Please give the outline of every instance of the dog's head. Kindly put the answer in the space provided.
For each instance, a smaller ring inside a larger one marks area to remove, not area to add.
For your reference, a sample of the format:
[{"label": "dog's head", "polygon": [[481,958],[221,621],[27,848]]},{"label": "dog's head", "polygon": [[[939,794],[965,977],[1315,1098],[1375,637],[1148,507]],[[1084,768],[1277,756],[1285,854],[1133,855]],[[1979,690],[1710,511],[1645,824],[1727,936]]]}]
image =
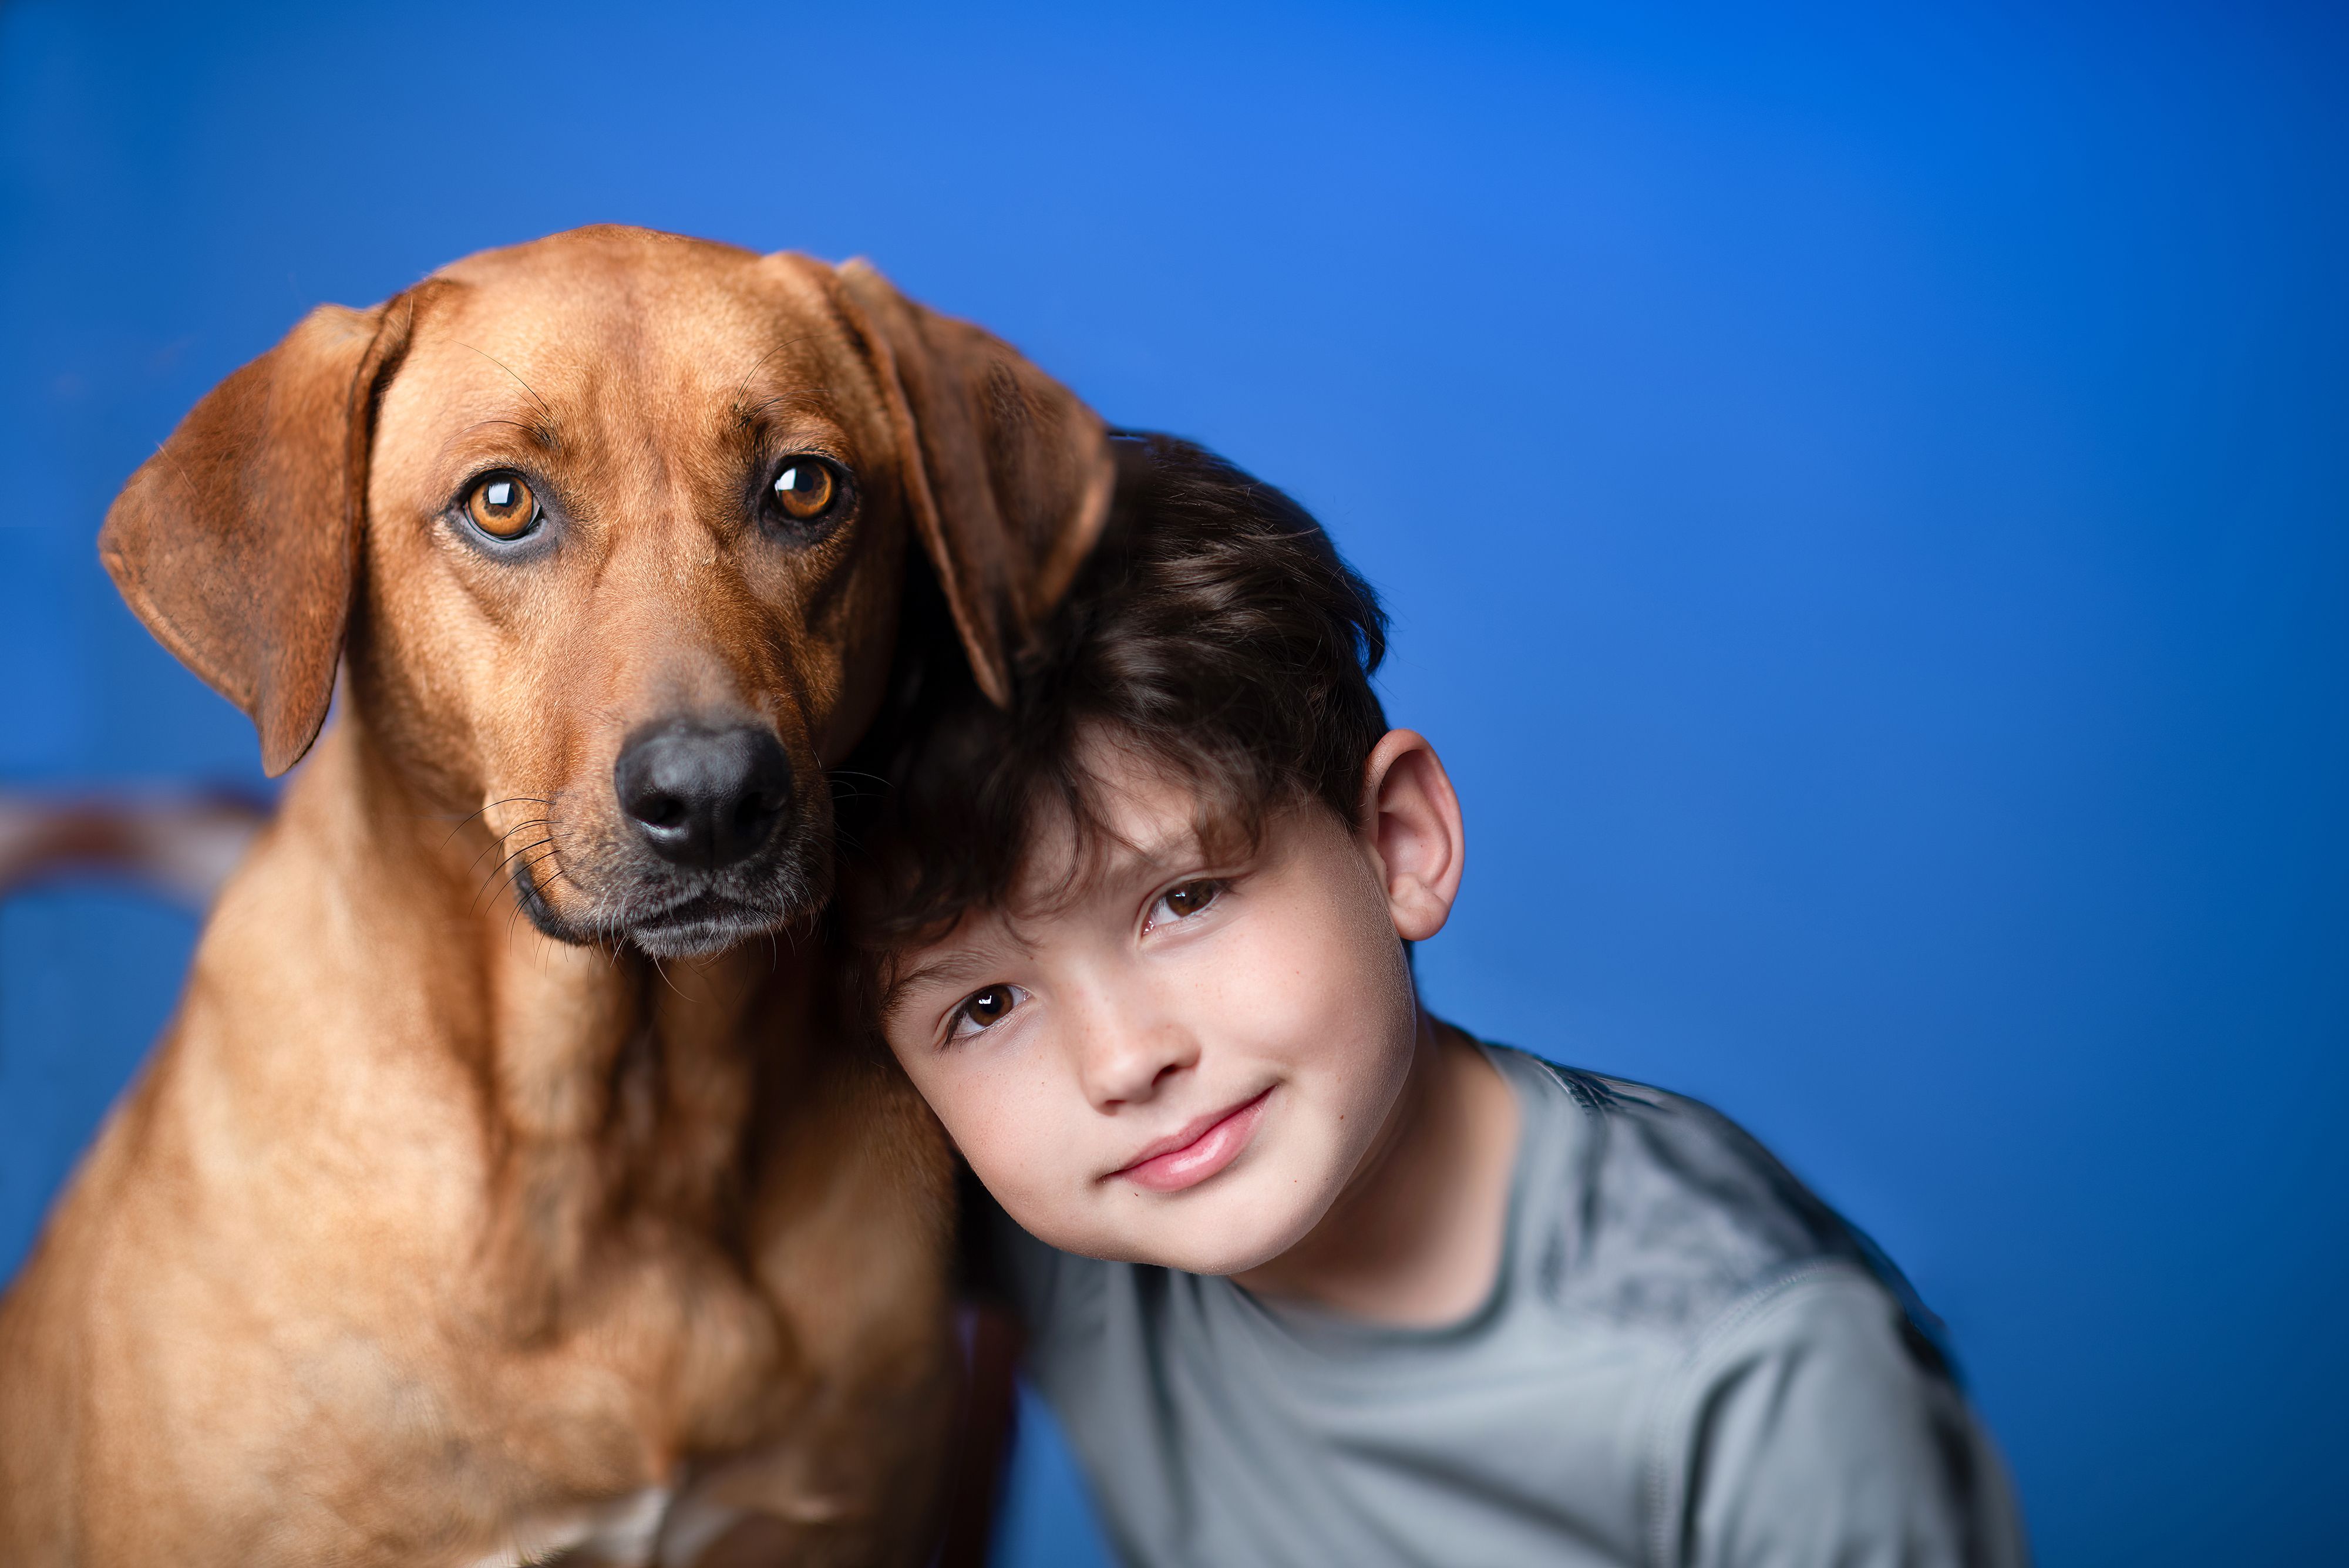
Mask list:
[{"label": "dog's head", "polygon": [[999,698],[1011,656],[1068,583],[1106,511],[1112,465],[1102,423],[1070,393],[989,335],[909,303],[874,272],[630,230],[596,228],[468,258],[371,311],[322,307],[202,400],[114,504],[100,545],[119,587],[160,641],[254,719],[271,774],[295,763],[320,732],[343,655],[367,734],[434,800],[480,813],[510,858],[517,898],[542,930],[566,940],[631,940],[657,956],[708,951],[810,910],[827,887],[832,803],[826,779],[878,705],[895,637],[909,535],[927,556],[980,685]]}]

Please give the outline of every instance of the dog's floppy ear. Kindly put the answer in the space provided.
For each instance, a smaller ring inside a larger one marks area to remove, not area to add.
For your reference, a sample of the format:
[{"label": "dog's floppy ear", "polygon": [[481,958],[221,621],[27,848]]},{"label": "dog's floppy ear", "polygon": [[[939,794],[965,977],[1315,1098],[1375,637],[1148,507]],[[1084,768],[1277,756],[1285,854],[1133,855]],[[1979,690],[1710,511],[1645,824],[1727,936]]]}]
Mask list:
[{"label": "dog's floppy ear", "polygon": [[278,344],[209,392],[132,477],[109,510],[99,538],[101,558],[126,601],[160,642],[255,722],[267,774],[280,774],[307,752],[327,715],[354,590],[376,389],[405,348],[414,301],[404,296],[366,312],[326,305],[313,311]]},{"label": "dog's floppy ear", "polygon": [[1115,469],[1105,429],[1091,409],[1006,344],[972,325],[936,314],[905,298],[869,264],[853,260],[837,270],[848,313],[874,358],[906,468],[905,490],[921,540],[937,571],[978,683],[999,704],[1009,699],[1011,661],[1061,597],[1094,542],[1108,510]]}]

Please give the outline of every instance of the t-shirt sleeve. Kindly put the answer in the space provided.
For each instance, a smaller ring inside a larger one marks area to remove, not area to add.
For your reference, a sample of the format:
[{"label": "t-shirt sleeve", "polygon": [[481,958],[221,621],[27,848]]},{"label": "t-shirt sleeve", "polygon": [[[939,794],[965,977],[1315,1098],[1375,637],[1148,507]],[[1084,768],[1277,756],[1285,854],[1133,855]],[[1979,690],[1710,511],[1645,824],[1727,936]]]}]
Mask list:
[{"label": "t-shirt sleeve", "polygon": [[2004,1466],[1965,1401],[1879,1286],[1853,1271],[1830,1268],[1781,1285],[1749,1303],[1693,1359],[1664,1434],[1661,1558],[1692,1568],[2019,1568],[2029,1560]]}]

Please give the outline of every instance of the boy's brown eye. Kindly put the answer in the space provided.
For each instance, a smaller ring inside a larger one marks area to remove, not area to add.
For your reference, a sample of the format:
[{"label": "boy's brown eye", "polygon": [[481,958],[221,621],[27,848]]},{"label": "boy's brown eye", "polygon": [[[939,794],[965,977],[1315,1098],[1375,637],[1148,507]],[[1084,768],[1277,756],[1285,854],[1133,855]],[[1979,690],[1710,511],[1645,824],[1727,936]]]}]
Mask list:
[{"label": "boy's brown eye", "polygon": [[964,1012],[973,1022],[983,1028],[999,1020],[1011,1008],[1012,999],[1009,987],[993,986],[976,993],[965,1003]]},{"label": "boy's brown eye", "polygon": [[1217,885],[1208,880],[1182,885],[1164,895],[1164,901],[1170,913],[1179,919],[1194,914],[1206,908],[1215,896]]}]

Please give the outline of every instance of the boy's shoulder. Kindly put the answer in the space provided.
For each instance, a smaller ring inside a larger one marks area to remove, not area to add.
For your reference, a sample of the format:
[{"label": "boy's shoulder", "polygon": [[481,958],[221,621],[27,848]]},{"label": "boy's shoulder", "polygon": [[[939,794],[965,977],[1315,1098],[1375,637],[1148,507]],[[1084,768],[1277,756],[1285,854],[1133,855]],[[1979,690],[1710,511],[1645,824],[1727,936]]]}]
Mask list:
[{"label": "boy's shoulder", "polygon": [[1565,1311],[1683,1337],[1702,1334],[1746,1303],[1813,1274],[1865,1274],[1894,1296],[1923,1359],[1939,1363],[1938,1326],[1898,1270],[1868,1238],[1813,1192],[1739,1124],[1699,1100],[1643,1084],[1564,1065],[1512,1047],[1487,1044],[1488,1054],[1519,1093],[1525,1116],[1512,1238],[1532,1290]]}]

